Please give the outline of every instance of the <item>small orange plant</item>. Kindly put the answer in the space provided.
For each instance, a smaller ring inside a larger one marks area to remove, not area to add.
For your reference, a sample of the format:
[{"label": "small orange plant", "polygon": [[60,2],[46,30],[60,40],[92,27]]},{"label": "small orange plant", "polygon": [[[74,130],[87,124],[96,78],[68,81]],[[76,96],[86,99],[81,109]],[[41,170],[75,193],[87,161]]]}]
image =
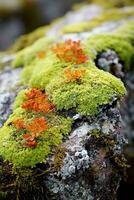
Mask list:
[{"label": "small orange plant", "polygon": [[53,51],[56,55],[61,61],[70,62],[77,64],[85,63],[88,59],[80,45],[80,41],[77,41],[67,40],[63,43],[59,43],[54,45],[52,49]]},{"label": "small orange plant", "polygon": [[15,120],[14,119],[13,123],[16,127],[16,128],[20,129],[24,129],[25,127],[25,123],[23,119],[19,118]]},{"label": "small orange plant", "polygon": [[38,145],[37,144],[36,138],[32,137],[30,136],[32,135],[25,133],[27,134],[23,134],[22,137],[25,141],[24,146],[27,147],[34,148]]},{"label": "small orange plant", "polygon": [[25,93],[26,99],[26,100],[22,105],[21,107],[24,109],[28,110],[32,110],[36,112],[39,112],[48,113],[48,112],[53,110],[55,106],[51,103],[49,101],[46,94],[42,93],[40,90],[36,89],[32,88],[34,89],[31,89],[27,92]]},{"label": "small orange plant", "polygon": [[39,137],[42,132],[47,130],[48,128],[47,122],[46,121],[44,117],[37,117],[33,119],[30,123],[26,124],[25,125],[24,120],[22,125],[22,119],[17,119],[13,121],[13,126],[14,124],[17,129],[17,135],[21,134],[21,129],[23,129],[22,139],[24,140],[24,146],[29,147],[36,147],[37,145],[37,140],[36,142],[37,137]]},{"label": "small orange plant", "polygon": [[30,140],[26,141],[25,145],[26,147],[35,148],[37,145],[37,143],[35,139],[28,139]]},{"label": "small orange plant", "polygon": [[64,70],[65,76],[65,82],[68,83],[72,81],[79,81],[85,73],[87,71],[84,69],[78,69],[70,70],[72,69],[68,67]]},{"label": "small orange plant", "polygon": [[35,111],[35,115],[33,119],[28,122],[25,123],[25,121],[23,119],[19,118],[13,121],[12,123],[16,128],[17,129],[16,131],[17,135],[15,136],[20,136],[21,140],[23,141],[23,145],[26,147],[35,148],[37,145],[37,139],[41,134],[42,132],[47,130],[48,128],[48,126],[45,117],[41,115],[48,113],[54,109],[56,107],[51,103],[49,102],[48,97],[47,95],[40,90],[39,89],[31,88],[33,89],[29,89],[25,94],[25,101],[26,102],[22,103],[21,107],[26,110]]},{"label": "small orange plant", "polygon": [[40,59],[44,59],[45,57],[45,52],[43,51],[41,51],[37,53],[37,57]]},{"label": "small orange plant", "polygon": [[41,118],[34,118],[32,122],[31,123],[27,125],[27,130],[28,130],[32,133],[32,137],[35,138],[37,138],[40,134],[42,132],[48,129],[48,127],[46,121],[44,117],[39,117]]}]

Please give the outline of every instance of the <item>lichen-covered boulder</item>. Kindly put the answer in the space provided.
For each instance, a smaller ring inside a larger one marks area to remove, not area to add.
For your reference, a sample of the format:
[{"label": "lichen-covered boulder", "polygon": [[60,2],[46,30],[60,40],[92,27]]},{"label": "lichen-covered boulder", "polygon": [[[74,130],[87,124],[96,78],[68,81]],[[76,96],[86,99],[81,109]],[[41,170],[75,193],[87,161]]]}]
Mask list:
[{"label": "lichen-covered boulder", "polygon": [[[132,22],[133,16],[133,12],[132,8],[128,8],[113,9],[103,15],[102,12],[104,8],[97,5],[87,6],[70,14],[76,17],[75,25],[70,21],[69,14],[58,22],[50,26],[49,30],[46,31],[46,37],[41,38],[31,45],[8,57],[3,55],[1,57],[1,62],[4,68],[1,72],[2,93],[0,91],[0,105],[3,109],[0,112],[0,146],[0,164],[1,168],[0,175],[0,197],[3,199],[50,199],[69,200],[82,199],[97,200],[115,200],[117,196],[117,190],[127,165],[123,152],[123,148],[127,141],[124,136],[122,129],[122,121],[119,109],[121,101],[127,93],[124,84],[127,71],[130,69],[133,62],[134,46],[133,31],[134,23]],[[85,8],[97,10],[92,17],[84,16],[83,13]],[[55,35],[58,26],[58,32],[56,36]],[[65,26],[66,20],[68,25]],[[98,12],[100,16],[96,16]]]}]

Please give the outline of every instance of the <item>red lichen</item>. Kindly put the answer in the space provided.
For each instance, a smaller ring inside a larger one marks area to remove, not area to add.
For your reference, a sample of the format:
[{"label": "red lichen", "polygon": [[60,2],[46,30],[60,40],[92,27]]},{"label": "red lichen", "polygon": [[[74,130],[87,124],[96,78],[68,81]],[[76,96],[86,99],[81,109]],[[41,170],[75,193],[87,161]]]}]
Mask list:
[{"label": "red lichen", "polygon": [[63,43],[61,43],[55,44],[53,48],[52,49],[53,51],[56,55],[61,61],[70,62],[77,64],[85,63],[88,59],[80,45],[80,41],[77,41],[67,40]]}]

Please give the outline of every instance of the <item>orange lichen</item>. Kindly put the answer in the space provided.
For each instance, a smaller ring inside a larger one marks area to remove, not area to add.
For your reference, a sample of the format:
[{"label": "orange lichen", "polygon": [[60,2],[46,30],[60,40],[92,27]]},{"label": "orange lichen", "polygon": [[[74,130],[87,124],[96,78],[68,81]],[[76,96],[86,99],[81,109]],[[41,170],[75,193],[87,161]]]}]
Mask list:
[{"label": "orange lichen", "polygon": [[29,140],[25,142],[25,146],[27,147],[34,148],[37,146],[37,143],[35,139],[29,139]]},{"label": "orange lichen", "polygon": [[77,41],[67,40],[63,43],[59,43],[54,45],[52,49],[53,51],[56,55],[61,61],[70,62],[77,64],[85,63],[88,59],[88,58],[83,51],[83,50],[80,45],[80,41]]},{"label": "orange lichen", "polygon": [[40,59],[44,59],[45,57],[45,52],[43,51],[41,51],[37,53],[37,57]]},{"label": "orange lichen", "polygon": [[26,91],[26,95],[25,93],[27,99],[26,100],[22,105],[22,108],[28,110],[32,110],[36,112],[40,112],[47,113],[52,110],[53,110],[55,106],[51,103],[49,101],[46,94],[41,92],[40,90],[36,89],[30,89],[27,93]]},{"label": "orange lichen", "polygon": [[78,69],[70,70],[72,69],[68,67],[64,70],[65,76],[65,82],[68,83],[72,81],[79,81],[85,73],[87,71],[84,69]]},{"label": "orange lichen", "polygon": [[[13,121],[13,123],[17,129],[16,132],[18,136],[21,135],[21,137],[23,140],[23,145],[26,147],[32,147],[32,148],[37,146],[37,143],[36,138],[40,136],[41,132],[45,131],[49,128],[48,127],[47,123],[44,117],[35,117],[30,123],[26,123],[26,125],[22,119],[17,119]],[[22,135],[22,131],[23,129],[23,133]]]},{"label": "orange lichen", "polygon": [[32,99],[37,97],[42,96],[42,92],[39,90],[35,88],[31,88],[33,89],[28,90],[25,94],[27,98],[28,99]]},{"label": "orange lichen", "polygon": [[27,125],[27,130],[28,130],[32,133],[32,137],[34,138],[39,136],[41,132],[47,130],[48,128],[46,121],[44,117],[39,117],[41,118],[34,118],[32,122],[31,123]]},{"label": "orange lichen", "polygon": [[19,119],[14,120],[13,123],[16,127],[16,128],[23,129],[25,128],[25,123],[23,119],[19,118]]},{"label": "orange lichen", "polygon": [[26,133],[22,135],[23,139],[27,140],[32,136],[28,133]]},{"label": "orange lichen", "polygon": [[38,137],[42,135],[41,134],[42,132],[47,130],[48,128],[47,122],[44,116],[44,114],[46,114],[53,110],[56,107],[48,100],[48,96],[40,90],[38,89],[33,88],[28,90],[27,90],[25,94],[25,99],[24,103],[22,103],[21,107],[24,109],[32,111],[35,111],[34,116],[32,112],[32,118],[33,119],[25,119],[25,123],[23,119],[17,119],[12,122],[12,124],[14,124],[17,130],[16,131],[16,136],[21,138],[23,146],[33,148],[37,146],[38,142]]}]

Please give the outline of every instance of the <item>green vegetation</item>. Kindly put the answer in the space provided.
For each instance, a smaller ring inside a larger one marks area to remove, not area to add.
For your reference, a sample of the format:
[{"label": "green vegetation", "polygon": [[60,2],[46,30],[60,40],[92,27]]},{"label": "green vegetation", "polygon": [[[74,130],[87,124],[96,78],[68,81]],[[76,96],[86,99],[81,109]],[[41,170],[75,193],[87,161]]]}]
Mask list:
[{"label": "green vegetation", "polygon": [[[51,103],[55,106],[51,112],[43,113],[39,106],[39,102],[34,102],[28,99],[31,105],[25,104],[25,109],[21,106],[27,101],[26,94],[26,90],[21,91],[18,95],[14,103],[13,109],[13,113],[6,122],[3,128],[0,129],[0,151],[5,160],[9,160],[16,167],[33,167],[38,163],[46,162],[46,158],[51,154],[57,145],[61,144],[64,138],[70,133],[73,121],[72,119],[61,116],[59,111],[67,111],[72,109],[81,114],[82,115],[95,116],[100,112],[100,108],[112,102],[114,96],[119,99],[125,95],[126,91],[123,84],[120,79],[118,79],[109,73],[99,69],[96,67],[94,62],[98,53],[110,49],[114,49],[119,55],[127,70],[132,63],[134,46],[133,31],[134,23],[130,22],[111,34],[109,33],[92,36],[81,43],[70,41],[64,44],[64,42],[60,42],[53,52],[53,46],[56,40],[49,38],[41,38],[32,45],[16,53],[16,58],[13,63],[13,67],[24,66],[21,76],[21,84],[31,89],[35,89],[39,96],[34,99],[41,101],[48,97],[46,104],[49,107]],[[34,146],[26,146],[26,139],[22,137],[27,135],[27,130],[29,131],[28,134],[32,134],[29,129],[23,128],[18,130],[13,123],[17,119],[23,119],[28,127],[35,119],[46,120],[47,123],[46,128],[33,138]],[[64,148],[63,151],[59,152],[55,158],[56,165],[55,168],[59,168],[62,164],[62,161],[64,157]],[[38,112],[34,108],[38,106]],[[34,109],[30,111],[32,105]],[[72,56],[76,56],[73,60]]]},{"label": "green vegetation", "polygon": [[50,46],[54,41],[54,39],[47,38],[43,37],[45,38],[41,38],[38,40],[32,45],[27,47],[23,50],[22,50],[17,53],[16,54],[16,58],[14,62],[13,60],[13,67],[18,67],[22,65],[26,65],[30,63],[31,62],[36,59],[38,60],[37,53],[41,52],[42,51],[47,54],[47,51]]},{"label": "green vegetation", "polygon": [[94,61],[95,57],[96,59],[97,53],[104,51],[108,49],[112,49],[116,51],[119,55],[121,59],[124,63],[125,68],[128,69],[130,66],[131,65],[134,54],[134,48],[129,41],[129,40],[126,36],[125,38],[125,33],[120,34],[112,33],[114,34],[106,33],[104,34],[99,34],[91,37],[87,40],[85,42],[86,48],[89,53],[88,53]]},{"label": "green vegetation", "polygon": [[124,86],[123,85],[120,80],[117,79],[110,74],[98,69],[92,64],[88,63],[90,64],[86,67],[86,73],[81,79],[79,82],[76,81],[68,83],[65,83],[63,78],[57,77],[53,80],[46,86],[46,90],[49,95],[50,93],[50,98],[54,103],[59,111],[63,109],[67,110],[71,108],[76,108],[76,111],[82,114],[83,115],[92,115],[90,116],[97,114],[99,111],[99,107],[103,106],[107,104],[112,101],[112,96],[116,96],[119,98],[123,96],[125,92]]},{"label": "green vegetation", "polygon": [[[70,119],[66,119],[57,115],[53,114],[48,114],[47,119],[49,126],[48,130],[44,131],[38,139],[38,144],[36,148],[30,148],[23,146],[20,142],[19,138],[20,136],[18,134],[16,138],[15,135],[15,129],[13,125],[10,125],[12,121],[19,117],[25,119],[29,120],[29,114],[30,113],[24,112],[21,108],[17,108],[6,123],[4,127],[0,130],[0,151],[5,160],[8,160],[13,163],[14,167],[33,167],[38,163],[46,162],[45,161],[47,157],[51,152],[52,148],[56,146],[62,142],[63,137],[71,131],[72,120]],[[34,114],[33,113],[30,117],[33,118]]]}]

